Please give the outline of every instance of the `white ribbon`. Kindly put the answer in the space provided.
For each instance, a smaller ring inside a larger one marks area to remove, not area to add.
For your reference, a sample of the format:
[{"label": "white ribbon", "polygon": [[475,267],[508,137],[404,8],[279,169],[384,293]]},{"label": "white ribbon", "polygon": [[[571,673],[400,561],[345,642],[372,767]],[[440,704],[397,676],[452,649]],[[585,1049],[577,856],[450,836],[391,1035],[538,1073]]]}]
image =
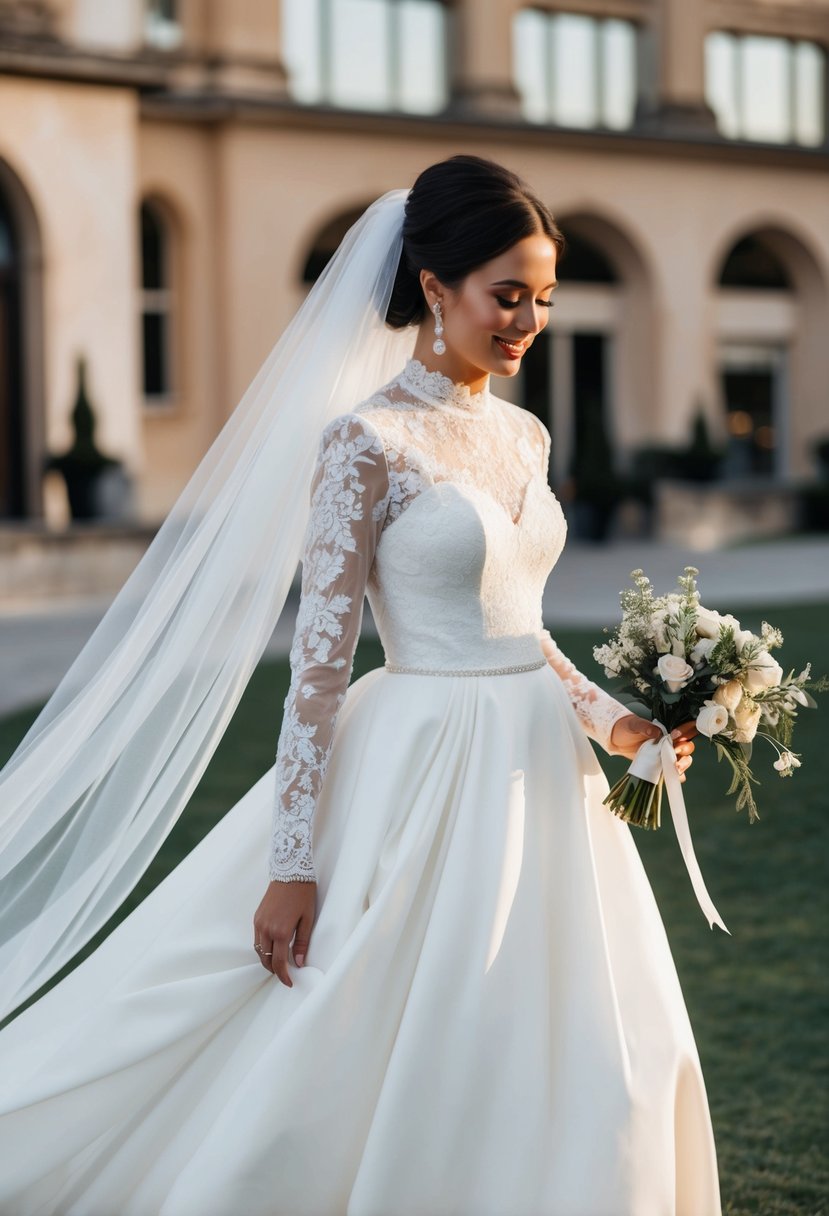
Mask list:
[{"label": "white ribbon", "polygon": [[724,931],[730,934],[708,893],[695,855],[679,776],[676,769],[676,755],[667,728],[655,718],[654,723],[661,729],[662,737],[659,741],[647,739],[640,747],[629,769],[629,773],[656,785],[661,775],[664,779],[675,831],[690,880],[700,907],[712,928],[715,923]]}]

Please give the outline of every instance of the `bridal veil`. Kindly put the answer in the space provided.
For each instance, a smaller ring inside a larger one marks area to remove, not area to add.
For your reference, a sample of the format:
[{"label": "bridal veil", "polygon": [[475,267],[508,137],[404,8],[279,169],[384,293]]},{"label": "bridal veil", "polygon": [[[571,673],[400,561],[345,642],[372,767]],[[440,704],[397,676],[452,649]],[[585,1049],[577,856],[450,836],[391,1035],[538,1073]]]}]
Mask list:
[{"label": "bridal veil", "polygon": [[319,437],[327,421],[357,404],[397,372],[411,351],[413,330],[392,331],[384,321],[402,247],[402,226],[407,190],[392,190],[373,203],[351,229],[266,360],[137,567],[0,776],[0,1016],[5,1016],[55,974],[99,929],[137,883],[187,803],[225,729],[282,611],[299,559],[309,511],[309,491]]}]

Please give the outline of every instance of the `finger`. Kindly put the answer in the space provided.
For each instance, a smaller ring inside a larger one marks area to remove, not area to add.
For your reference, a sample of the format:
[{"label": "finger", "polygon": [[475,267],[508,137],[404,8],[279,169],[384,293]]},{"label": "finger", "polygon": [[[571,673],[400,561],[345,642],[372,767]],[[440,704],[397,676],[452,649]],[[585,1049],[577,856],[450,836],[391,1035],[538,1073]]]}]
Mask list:
[{"label": "finger", "polygon": [[273,959],[271,960],[273,965],[273,971],[284,985],[289,987],[293,987],[288,968],[288,957],[289,941],[288,936],[275,940],[273,944]]},{"label": "finger", "polygon": [[295,962],[298,967],[303,967],[308,949],[312,924],[312,918],[305,913],[301,918],[297,927],[296,934],[293,945],[293,953]]},{"label": "finger", "polygon": [[272,942],[269,937],[262,935],[259,940],[259,949],[257,953],[260,961],[267,971],[272,972],[272,956],[274,947]]},{"label": "finger", "polygon": [[676,738],[685,741],[692,739],[698,732],[695,721],[691,720],[676,728]]}]

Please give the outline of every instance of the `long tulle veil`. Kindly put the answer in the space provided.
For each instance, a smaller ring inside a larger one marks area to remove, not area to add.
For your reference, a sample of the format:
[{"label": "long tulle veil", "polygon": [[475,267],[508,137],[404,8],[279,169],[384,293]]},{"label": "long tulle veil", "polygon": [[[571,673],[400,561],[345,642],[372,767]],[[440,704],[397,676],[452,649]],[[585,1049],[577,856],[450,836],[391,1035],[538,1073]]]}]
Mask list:
[{"label": "long tulle veil", "polygon": [[392,331],[383,321],[401,251],[405,190],[392,190],[373,203],[353,227],[266,360],[127,583],[0,776],[0,1017],[14,1009],[72,958],[132,890],[187,803],[221,737],[282,610],[300,555],[309,509],[308,496],[320,432],[329,419],[349,409],[395,375],[412,349],[413,331]]}]

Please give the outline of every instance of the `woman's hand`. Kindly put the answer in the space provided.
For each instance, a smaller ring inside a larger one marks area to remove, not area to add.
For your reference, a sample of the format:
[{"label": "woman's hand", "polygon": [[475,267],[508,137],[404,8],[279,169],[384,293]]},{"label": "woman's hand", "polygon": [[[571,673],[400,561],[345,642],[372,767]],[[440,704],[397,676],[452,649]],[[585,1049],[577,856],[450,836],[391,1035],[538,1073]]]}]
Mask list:
[{"label": "woman's hand", "polygon": [[293,986],[288,970],[289,948],[293,942],[294,963],[300,967],[304,964],[316,911],[316,883],[303,881],[289,882],[271,881],[254,916],[254,946],[264,967],[276,975],[288,988]]},{"label": "woman's hand", "polygon": [[[661,740],[662,731],[653,723],[634,714],[630,714],[617,720],[612,729],[610,743],[616,753],[633,760],[642,743],[647,739]],[[685,771],[693,762],[691,754],[695,747],[693,737],[698,733],[695,723],[691,721],[683,724],[670,733],[677,759],[676,766],[681,783],[686,780]]]}]

